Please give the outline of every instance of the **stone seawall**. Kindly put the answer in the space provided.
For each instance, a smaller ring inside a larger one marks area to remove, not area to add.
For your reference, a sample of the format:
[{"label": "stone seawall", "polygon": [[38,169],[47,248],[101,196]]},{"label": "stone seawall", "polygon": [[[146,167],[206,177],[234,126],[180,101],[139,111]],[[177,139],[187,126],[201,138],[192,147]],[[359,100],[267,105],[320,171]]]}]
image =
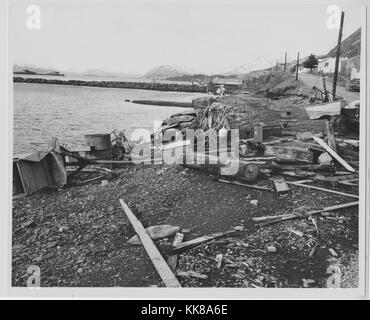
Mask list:
[{"label": "stone seawall", "polygon": [[[184,92],[205,93],[207,92],[207,88],[203,86],[192,85],[171,83],[156,83],[115,81],[96,81],[74,80],[51,79],[35,78],[17,77],[13,77],[13,82],[33,83],[46,84],[71,85],[78,86],[101,87],[114,88],[137,89],[146,90],[165,91]],[[211,85],[208,90],[213,92],[218,89],[216,85]],[[227,86],[224,88],[227,90]]]}]

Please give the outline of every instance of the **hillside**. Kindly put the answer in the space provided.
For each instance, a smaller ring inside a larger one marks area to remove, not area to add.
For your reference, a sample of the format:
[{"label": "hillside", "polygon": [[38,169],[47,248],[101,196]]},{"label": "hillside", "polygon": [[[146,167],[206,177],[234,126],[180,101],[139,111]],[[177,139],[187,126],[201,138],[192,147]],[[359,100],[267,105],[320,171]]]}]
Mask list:
[{"label": "hillside", "polygon": [[146,79],[147,78],[166,79],[176,77],[180,77],[186,75],[188,75],[188,72],[186,72],[179,67],[177,66],[165,65],[161,65],[163,66],[158,66],[151,69],[145,74]]},{"label": "hillside", "polygon": [[[341,55],[347,56],[350,58],[356,56],[360,54],[361,40],[361,28],[359,28],[353,33],[344,40],[342,41],[341,46]],[[326,57],[335,57],[337,48],[337,46],[336,46],[328,52],[325,56]]]},{"label": "hillside", "polygon": [[13,65],[13,73],[15,74],[19,74],[38,75],[57,75],[61,76],[65,75],[61,73],[60,72],[53,69],[42,68],[38,67],[30,66],[24,65],[26,66]]}]

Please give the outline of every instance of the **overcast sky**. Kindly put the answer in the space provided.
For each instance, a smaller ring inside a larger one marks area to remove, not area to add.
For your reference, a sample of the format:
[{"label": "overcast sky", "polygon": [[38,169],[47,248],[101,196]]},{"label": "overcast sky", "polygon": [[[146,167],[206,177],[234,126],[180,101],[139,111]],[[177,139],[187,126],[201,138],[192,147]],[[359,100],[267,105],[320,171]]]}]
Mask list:
[{"label": "overcast sky", "polygon": [[[257,68],[284,59],[284,52],[288,50],[288,59],[294,60],[299,49],[301,56],[312,54],[324,54],[336,45],[338,30],[327,28],[327,6],[294,6],[290,5],[260,6],[229,4],[138,4],[59,4],[40,4],[41,14],[41,28],[37,30],[29,30],[26,23],[28,16],[27,5],[15,4],[10,6],[9,28],[10,56],[15,63],[54,68],[63,71],[83,72],[89,69],[101,69],[107,71],[131,74],[141,74],[158,65],[178,65],[191,72],[217,73],[229,71],[243,64],[253,64]],[[360,27],[362,7],[357,6],[341,7],[345,11],[344,38]]]}]

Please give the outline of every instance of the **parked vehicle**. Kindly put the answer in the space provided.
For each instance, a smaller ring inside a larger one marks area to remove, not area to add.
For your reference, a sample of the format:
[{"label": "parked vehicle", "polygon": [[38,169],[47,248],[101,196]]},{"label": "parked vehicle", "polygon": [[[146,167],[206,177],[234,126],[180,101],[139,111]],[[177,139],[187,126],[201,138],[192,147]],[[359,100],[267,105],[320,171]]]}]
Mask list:
[{"label": "parked vehicle", "polygon": [[345,87],[346,89],[346,91],[355,91],[359,92],[360,90],[360,79],[353,79],[347,82]]}]

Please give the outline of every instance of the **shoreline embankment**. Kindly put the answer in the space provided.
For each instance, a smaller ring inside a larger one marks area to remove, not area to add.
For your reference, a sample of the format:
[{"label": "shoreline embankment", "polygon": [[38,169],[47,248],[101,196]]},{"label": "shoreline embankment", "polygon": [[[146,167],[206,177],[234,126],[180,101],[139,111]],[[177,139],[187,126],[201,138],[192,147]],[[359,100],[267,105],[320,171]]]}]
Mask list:
[{"label": "shoreline embankment", "polygon": [[[117,81],[104,81],[70,80],[54,79],[32,78],[13,76],[13,83],[25,83],[51,84],[95,87],[113,88],[132,89],[148,90],[161,91],[184,92],[201,93],[207,93],[207,91],[213,92],[217,90],[218,86],[217,84],[211,84],[209,87],[190,84],[169,83],[149,82],[139,82]],[[232,85],[225,85],[226,91],[236,88]]]}]

